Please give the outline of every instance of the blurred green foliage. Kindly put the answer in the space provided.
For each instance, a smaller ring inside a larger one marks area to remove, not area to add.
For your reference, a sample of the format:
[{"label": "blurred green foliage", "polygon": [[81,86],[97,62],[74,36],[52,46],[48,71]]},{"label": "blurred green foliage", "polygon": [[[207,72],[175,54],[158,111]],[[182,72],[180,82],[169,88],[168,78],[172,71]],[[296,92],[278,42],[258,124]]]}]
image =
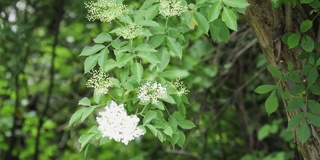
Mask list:
[{"label": "blurred green foliage", "polygon": [[[81,50],[89,44],[93,44],[92,39],[104,31],[109,31],[113,28],[112,24],[102,24],[98,22],[89,22],[85,19],[86,13],[83,1],[51,0],[42,1],[38,0],[1,0],[0,6],[0,79],[0,159],[42,159],[83,159],[83,152],[78,152],[80,147],[78,140],[79,136],[87,132],[96,121],[93,114],[76,129],[67,126],[71,115],[78,109],[77,104],[82,97],[91,96],[92,92],[85,85],[87,80],[83,68],[84,58],[79,57]],[[99,147],[93,143],[85,150],[87,159],[121,159],[125,160],[156,159],[238,159],[246,160],[269,159],[285,160],[293,158],[293,143],[291,133],[286,130],[286,121],[283,110],[279,110],[272,116],[268,117],[264,110],[264,102],[267,96],[254,94],[254,89],[261,84],[275,83],[264,66],[265,60],[249,27],[245,24],[240,24],[238,32],[231,32],[229,43],[215,42],[209,37],[202,36],[202,31],[198,28],[195,32],[186,34],[190,41],[181,61],[178,57],[171,60],[168,68],[177,69],[183,73],[183,80],[190,92],[188,96],[191,104],[187,106],[187,116],[195,123],[197,127],[186,132],[186,142],[183,148],[174,148],[168,143],[162,143],[149,132],[140,139],[130,143],[126,146],[121,143],[107,140],[105,144]],[[141,1],[136,1],[135,5],[139,5]],[[39,143],[36,142],[39,137]]]}]

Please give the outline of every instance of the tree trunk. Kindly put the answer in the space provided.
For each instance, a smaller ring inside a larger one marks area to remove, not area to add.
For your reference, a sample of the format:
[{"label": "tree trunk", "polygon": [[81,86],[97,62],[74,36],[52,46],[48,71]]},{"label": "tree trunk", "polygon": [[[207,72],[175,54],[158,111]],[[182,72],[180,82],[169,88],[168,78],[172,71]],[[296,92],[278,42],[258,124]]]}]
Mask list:
[{"label": "tree trunk", "polygon": [[[301,69],[303,64],[304,63],[297,58],[302,51],[298,49],[289,49],[286,45],[282,43],[281,39],[284,34],[288,32],[299,32],[299,27],[302,21],[308,19],[312,19],[312,17],[308,17],[311,10],[306,6],[302,6],[298,4],[293,8],[290,1],[279,8],[275,9],[272,8],[270,0],[247,0],[250,4],[246,11],[245,15],[242,16],[249,24],[255,33],[259,43],[266,58],[269,64],[277,67],[281,72],[286,73],[286,66],[287,62],[291,61],[297,69]],[[292,131],[296,143],[300,152],[305,160],[316,160],[320,159],[320,152],[319,129],[318,131],[311,125],[311,136],[309,140],[303,145],[296,136],[297,128],[293,129]],[[282,88],[286,91],[291,88],[295,84],[288,82],[283,82],[282,80],[281,84]],[[308,34],[316,40],[317,27],[315,24]],[[297,110],[292,112],[287,112],[288,121],[293,117],[292,116],[302,111]],[[288,101],[284,100],[284,106],[287,107]]]}]

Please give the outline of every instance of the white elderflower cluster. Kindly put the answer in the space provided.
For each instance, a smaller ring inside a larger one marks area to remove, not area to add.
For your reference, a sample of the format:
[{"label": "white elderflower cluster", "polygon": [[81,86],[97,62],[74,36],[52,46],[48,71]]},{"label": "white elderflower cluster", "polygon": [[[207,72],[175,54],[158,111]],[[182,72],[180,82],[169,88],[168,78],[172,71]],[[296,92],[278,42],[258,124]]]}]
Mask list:
[{"label": "white elderflower cluster", "polygon": [[187,6],[183,6],[181,3],[181,0],[161,0],[157,1],[160,2],[160,7],[159,9],[160,13],[167,17],[169,17],[177,15],[179,16],[182,13],[187,11],[188,10]]},{"label": "white elderflower cluster", "polygon": [[148,102],[150,102],[154,104],[158,102],[158,99],[162,98],[166,98],[167,96],[167,89],[160,84],[161,83],[153,82],[147,82],[140,87],[139,86],[138,96],[137,96],[139,100],[143,103]]},{"label": "white elderflower cluster", "polygon": [[132,39],[139,36],[143,33],[142,30],[142,26],[136,25],[135,23],[131,23],[133,24],[130,24],[124,27],[121,27],[119,34],[119,36],[121,36],[125,39]]},{"label": "white elderflower cluster", "polygon": [[136,115],[132,115],[128,116],[123,105],[123,104],[118,105],[113,101],[111,101],[110,105],[105,107],[105,111],[99,113],[100,117],[97,117],[96,119],[98,123],[98,129],[102,134],[103,137],[108,137],[111,139],[113,139],[118,142],[121,142],[127,145],[130,141],[140,136],[145,134],[144,130],[141,130],[143,129],[137,127],[138,123],[139,123],[139,119]]},{"label": "white elderflower cluster", "polygon": [[181,80],[180,78],[176,80],[177,81],[172,82],[172,85],[176,91],[176,93],[179,97],[180,96],[184,94],[186,94],[190,91],[188,90],[187,89],[184,84]]},{"label": "white elderflower cluster", "polygon": [[94,92],[101,95],[103,94],[107,94],[108,92],[110,87],[113,87],[113,78],[109,77],[101,69],[99,70],[95,70],[90,72],[93,76],[89,79],[86,85],[88,86],[86,87],[90,87],[94,88]]},{"label": "white elderflower cluster", "polygon": [[96,2],[92,2],[85,3],[85,8],[89,9],[88,10],[87,20],[92,21],[98,19],[102,22],[109,22],[126,12],[126,6],[121,3],[114,0],[99,0]]}]

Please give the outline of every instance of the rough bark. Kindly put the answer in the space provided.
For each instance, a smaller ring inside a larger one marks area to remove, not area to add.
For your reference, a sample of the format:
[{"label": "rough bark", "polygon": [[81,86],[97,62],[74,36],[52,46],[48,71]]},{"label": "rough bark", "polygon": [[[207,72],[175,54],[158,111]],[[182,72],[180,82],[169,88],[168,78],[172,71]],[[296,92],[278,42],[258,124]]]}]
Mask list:
[{"label": "rough bark", "polygon": [[[286,45],[282,43],[281,38],[286,32],[299,32],[299,26],[303,20],[309,19],[313,17],[308,17],[310,12],[306,6],[297,5],[293,8],[290,2],[276,9],[272,8],[270,0],[247,0],[250,4],[243,17],[249,24],[255,33],[259,43],[265,56],[267,60],[270,65],[277,66],[281,72],[286,72],[286,65],[290,60],[294,64],[297,69],[301,69],[303,62],[297,58],[301,51],[298,49],[289,49]],[[315,160],[320,159],[320,152],[319,129],[318,131],[311,125],[311,137],[306,143],[302,145],[296,135],[297,128],[293,129],[292,132],[295,138],[296,143],[300,152],[305,160]],[[288,82],[281,82],[282,88],[286,91],[291,88],[295,84]],[[315,39],[317,39],[316,35],[317,29],[316,27],[311,29],[311,31],[307,33]],[[301,111],[296,110],[296,111],[286,113],[289,121],[293,116]],[[284,101],[285,107],[287,103],[288,105],[288,101]]]}]

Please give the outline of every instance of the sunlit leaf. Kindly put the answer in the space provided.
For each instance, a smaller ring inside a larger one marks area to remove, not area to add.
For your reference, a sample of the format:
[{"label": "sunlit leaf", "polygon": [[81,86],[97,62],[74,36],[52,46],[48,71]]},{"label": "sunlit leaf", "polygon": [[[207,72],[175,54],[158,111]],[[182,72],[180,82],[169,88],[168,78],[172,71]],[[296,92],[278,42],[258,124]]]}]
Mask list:
[{"label": "sunlit leaf", "polygon": [[191,129],[195,127],[196,127],[194,123],[192,121],[184,119],[185,120],[182,120],[178,121],[178,126],[179,126],[184,129]]},{"label": "sunlit leaf", "polygon": [[223,3],[228,6],[238,8],[245,8],[250,5],[246,0],[222,0]]},{"label": "sunlit leaf", "polygon": [[137,62],[136,62],[131,66],[131,70],[135,79],[139,84],[142,78],[143,72],[143,68],[141,64]]},{"label": "sunlit leaf", "polygon": [[213,3],[210,7],[208,13],[208,21],[211,22],[218,18],[222,9],[222,6],[221,1],[217,1]]},{"label": "sunlit leaf", "polygon": [[181,60],[182,57],[182,48],[180,44],[174,39],[170,37],[167,37],[167,44],[172,52],[176,54]]},{"label": "sunlit leaf", "polygon": [[222,19],[229,28],[235,31],[237,31],[237,17],[233,10],[230,9],[226,7],[224,7],[222,13]]},{"label": "sunlit leaf", "polygon": [[108,42],[112,41],[112,38],[109,33],[103,33],[99,34],[95,39],[92,40],[96,43],[101,43]]},{"label": "sunlit leaf", "polygon": [[203,33],[207,34],[209,30],[209,23],[207,19],[199,12],[194,12],[194,17],[199,27],[202,31]]}]

